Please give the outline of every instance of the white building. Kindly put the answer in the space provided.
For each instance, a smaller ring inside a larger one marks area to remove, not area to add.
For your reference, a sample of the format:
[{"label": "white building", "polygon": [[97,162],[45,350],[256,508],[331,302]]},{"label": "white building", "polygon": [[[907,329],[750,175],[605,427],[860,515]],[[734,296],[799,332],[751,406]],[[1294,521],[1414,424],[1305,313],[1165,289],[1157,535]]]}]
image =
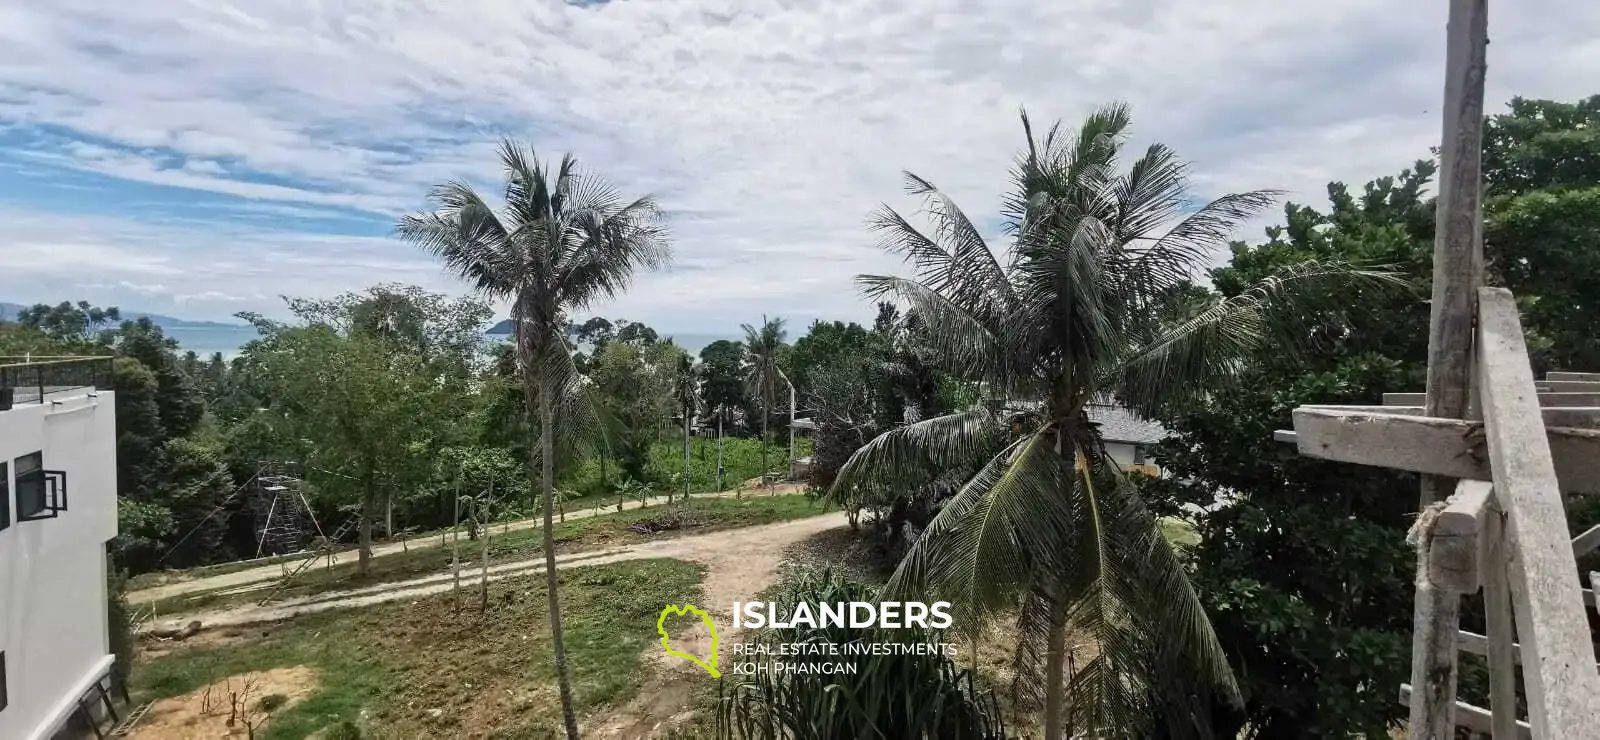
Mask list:
[{"label": "white building", "polygon": [[1108,455],[1125,469],[1139,469],[1153,476],[1159,476],[1162,472],[1150,457],[1151,448],[1171,435],[1162,425],[1138,416],[1126,407],[1113,404],[1092,404],[1085,408],[1089,421],[1097,425]]},{"label": "white building", "polygon": [[86,715],[96,717],[111,704],[105,693],[113,660],[108,636],[106,543],[117,534],[116,438],[113,394],[107,390],[110,374],[110,358],[33,359],[0,358],[0,740],[45,740]]}]

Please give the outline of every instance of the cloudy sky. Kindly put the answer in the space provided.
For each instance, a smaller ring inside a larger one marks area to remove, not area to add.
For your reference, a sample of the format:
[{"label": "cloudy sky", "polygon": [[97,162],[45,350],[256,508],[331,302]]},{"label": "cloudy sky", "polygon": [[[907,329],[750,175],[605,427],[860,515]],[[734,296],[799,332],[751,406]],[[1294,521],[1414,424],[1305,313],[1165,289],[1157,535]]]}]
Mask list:
[{"label": "cloudy sky", "polygon": [[[388,236],[397,215],[420,208],[429,186],[455,176],[492,186],[496,138],[511,134],[554,156],[568,149],[630,193],[654,192],[674,216],[677,268],[643,278],[632,293],[600,313],[643,320],[669,332],[725,332],[769,312],[803,325],[813,318],[870,318],[849,277],[892,269],[861,225],[879,201],[901,205],[899,170],[914,170],[954,194],[971,214],[993,214],[1021,136],[1016,111],[1025,104],[1036,119],[1078,119],[1099,103],[1120,98],[1135,106],[1136,141],[1159,137],[1194,162],[1197,195],[1270,187],[1319,203],[1329,179],[1358,183],[1406,167],[1439,138],[1445,0],[1055,0],[348,0],[0,1],[0,300],[23,303],[74,298],[196,319],[223,319],[242,309],[282,315],[280,295],[327,295],[391,280],[460,292],[427,257]],[[1578,0],[1493,2],[1488,106],[1499,111],[1512,94],[1570,99],[1600,91],[1600,3]]]}]

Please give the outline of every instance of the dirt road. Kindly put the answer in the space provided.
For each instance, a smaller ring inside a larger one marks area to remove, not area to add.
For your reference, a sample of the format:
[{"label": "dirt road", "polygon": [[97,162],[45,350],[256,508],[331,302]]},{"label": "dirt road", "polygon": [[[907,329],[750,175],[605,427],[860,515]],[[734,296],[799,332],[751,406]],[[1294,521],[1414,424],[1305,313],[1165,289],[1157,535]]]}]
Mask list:
[{"label": "dirt road", "polygon": [[[228,573],[165,584],[131,591],[126,596],[130,604],[139,605],[181,595],[249,585],[281,578],[297,566],[301,560],[288,560]],[[443,538],[431,536],[373,546],[372,556],[376,558],[414,550],[440,546]],[[518,531],[540,527],[543,521],[542,516],[493,526],[495,531]],[[613,504],[589,509],[570,511],[564,516],[567,521],[617,512]],[[800,492],[804,488],[796,484],[781,484],[772,489],[773,496]],[[727,491],[719,493],[696,493],[693,498],[731,498],[742,493],[737,491]],[[667,498],[662,496],[645,500],[645,505],[654,506],[667,503]],[[765,489],[754,489],[741,492],[746,496],[769,495]],[[352,550],[335,554],[336,558],[356,556]],[[635,510],[638,506],[630,506],[627,511]]]},{"label": "dirt road", "polygon": [[[572,554],[558,559],[557,569],[651,558],[674,558],[703,563],[709,570],[704,586],[709,604],[724,612],[733,601],[748,597],[772,580],[786,547],[809,536],[847,524],[847,516],[839,511],[818,516],[746,528],[662,540],[632,546]],[[285,600],[265,607],[251,605],[198,613],[164,615],[163,623],[185,623],[198,619],[207,629],[277,621],[303,614],[415,598],[448,591],[453,587],[450,573],[344,591],[329,592]],[[491,581],[543,572],[543,558],[494,565],[489,569]],[[475,584],[477,573],[463,574],[463,582]]]}]

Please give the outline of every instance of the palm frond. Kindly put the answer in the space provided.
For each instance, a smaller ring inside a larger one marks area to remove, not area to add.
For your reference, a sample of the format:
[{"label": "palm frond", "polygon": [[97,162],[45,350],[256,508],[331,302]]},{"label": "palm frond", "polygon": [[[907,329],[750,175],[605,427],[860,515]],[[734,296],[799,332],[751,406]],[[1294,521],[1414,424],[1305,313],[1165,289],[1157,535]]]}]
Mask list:
[{"label": "palm frond", "polygon": [[[1149,241],[1146,231],[1130,232],[1125,241],[1128,245],[1123,254],[1117,255],[1111,267],[1125,279],[1124,288],[1145,303],[1177,286],[1187,283],[1212,265],[1232,233],[1244,222],[1270,209],[1281,195],[1280,191],[1261,190],[1221,196],[1189,214],[1164,234]],[[1147,221],[1163,215],[1175,215],[1183,203],[1181,191],[1167,195],[1173,199],[1164,207],[1151,208],[1140,220]]]},{"label": "palm frond", "polygon": [[1002,324],[992,323],[966,309],[949,296],[917,280],[888,276],[860,275],[855,279],[863,294],[871,299],[894,298],[908,302],[918,321],[921,339],[941,362],[946,370],[964,377],[1000,375],[1008,363],[1007,342],[1008,335]]},{"label": "palm frond", "polygon": [[565,303],[574,307],[587,307],[596,300],[613,298],[626,289],[639,269],[658,269],[670,263],[669,235],[660,210],[653,199],[647,196],[607,213],[597,210],[587,210],[574,217],[573,228],[568,231],[577,244],[568,250],[567,266],[559,281]]},{"label": "palm frond", "polygon": [[919,480],[929,468],[940,470],[969,468],[993,457],[1006,443],[1008,432],[1001,417],[987,409],[979,408],[934,417],[896,428],[879,435],[854,452],[841,468],[828,494],[831,499],[843,504],[849,504],[856,488],[910,478]]},{"label": "palm frond", "polygon": [[949,501],[913,545],[886,586],[885,593],[890,597],[914,594],[946,596],[954,604],[958,621],[980,621],[995,611],[1014,604],[1018,593],[1031,586],[1035,573],[1063,568],[1061,532],[1070,531],[1071,515],[1066,499],[1059,495],[1064,482],[1061,459],[1053,450],[1054,430],[1048,426],[1005,447]]},{"label": "palm frond", "polygon": [[[1075,633],[1091,637],[1095,653],[1076,675],[1069,690],[1074,732],[1094,737],[1147,737],[1156,718],[1177,719],[1195,716],[1193,704],[1207,702],[1214,695],[1237,704],[1239,692],[1226,657],[1181,564],[1132,485],[1114,466],[1078,465],[1075,520],[1079,525],[1075,563],[1083,564],[1069,588],[1068,624]],[[1207,728],[1185,727],[1179,722],[1178,736],[1202,735]],[[1084,450],[1078,450],[1079,461],[1088,460]]]},{"label": "palm frond", "polygon": [[1361,298],[1366,292],[1402,289],[1411,285],[1401,274],[1381,268],[1365,268],[1338,261],[1307,261],[1286,265],[1239,294],[1218,300],[1183,319],[1160,326],[1145,336],[1134,336],[1126,354],[1101,377],[1099,382],[1136,410],[1149,416],[1178,402],[1214,390],[1236,374],[1253,352],[1270,345],[1285,352],[1302,352],[1315,348],[1320,338],[1314,326],[1333,315],[1378,303]]},{"label": "palm frond", "polygon": [[396,235],[442,260],[447,270],[469,282],[476,291],[497,298],[505,298],[515,293],[522,278],[522,272],[516,267],[521,255],[513,238],[495,213],[469,185],[461,182],[450,182],[435,188],[428,198],[435,210],[426,213],[403,215],[396,228]]}]

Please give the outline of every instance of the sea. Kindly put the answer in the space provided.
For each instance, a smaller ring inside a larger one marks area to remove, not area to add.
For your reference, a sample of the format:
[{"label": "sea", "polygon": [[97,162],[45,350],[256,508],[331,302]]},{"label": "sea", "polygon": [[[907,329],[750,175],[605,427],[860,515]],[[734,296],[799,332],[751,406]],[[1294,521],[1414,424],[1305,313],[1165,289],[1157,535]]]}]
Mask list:
[{"label": "sea", "polygon": [[[258,336],[254,327],[247,325],[181,322],[162,325],[164,333],[178,341],[180,353],[192,350],[203,359],[219,352],[228,360],[239,354],[242,346]],[[709,334],[686,333],[666,335],[695,357],[704,346],[724,338],[733,339],[738,337]],[[508,335],[485,333],[485,339],[490,345],[509,340]]]}]

